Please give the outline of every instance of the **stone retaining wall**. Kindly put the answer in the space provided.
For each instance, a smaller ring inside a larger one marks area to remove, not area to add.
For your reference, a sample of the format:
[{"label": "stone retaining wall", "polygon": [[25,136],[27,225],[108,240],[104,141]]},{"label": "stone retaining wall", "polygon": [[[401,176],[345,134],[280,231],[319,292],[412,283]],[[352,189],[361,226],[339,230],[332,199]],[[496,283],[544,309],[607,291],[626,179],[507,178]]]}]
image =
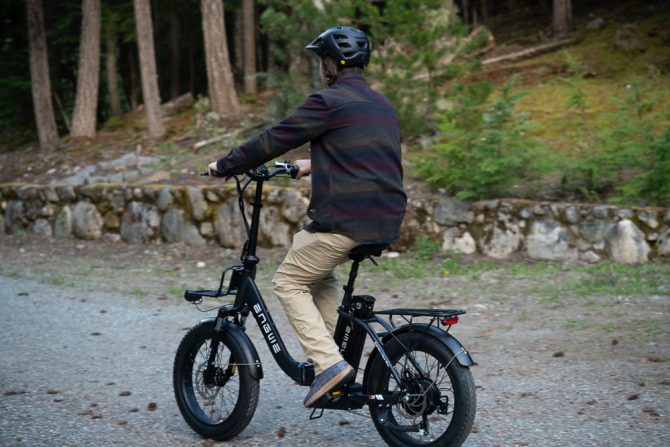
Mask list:
[{"label": "stone retaining wall", "polygon": [[[599,262],[603,258],[625,263],[642,263],[655,256],[670,256],[670,210],[655,208],[628,208],[600,205],[502,200],[467,202],[435,196],[425,196],[410,199],[401,239],[393,248],[406,249],[421,233],[441,242],[443,250],[468,254],[479,253],[498,259],[520,254],[538,260]],[[19,184],[0,184],[0,227],[7,233],[28,232],[47,237],[63,238],[100,239],[110,242],[144,243],[181,242],[193,245],[216,243],[227,248],[239,248],[245,239],[237,204],[237,193],[232,185],[205,187],[154,185],[132,186],[117,184],[42,186]],[[308,190],[266,186],[259,239],[263,246],[289,246],[294,233],[306,223],[304,215],[308,202]]]}]

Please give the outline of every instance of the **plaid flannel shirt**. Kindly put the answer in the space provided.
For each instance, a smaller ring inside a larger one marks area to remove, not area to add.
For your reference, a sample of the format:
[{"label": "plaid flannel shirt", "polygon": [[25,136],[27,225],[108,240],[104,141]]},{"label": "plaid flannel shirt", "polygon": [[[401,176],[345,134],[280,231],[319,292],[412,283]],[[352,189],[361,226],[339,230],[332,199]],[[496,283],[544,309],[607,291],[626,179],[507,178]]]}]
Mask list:
[{"label": "plaid flannel shirt", "polygon": [[241,174],[310,141],[312,194],[307,214],[312,221],[305,229],[312,232],[329,232],[343,234],[361,243],[389,243],[397,241],[406,206],[406,196],[403,189],[399,124],[394,108],[385,96],[369,87],[361,74],[349,72],[339,77],[333,85],[310,96],[294,113],[235,149],[217,162],[217,170],[225,175]]}]

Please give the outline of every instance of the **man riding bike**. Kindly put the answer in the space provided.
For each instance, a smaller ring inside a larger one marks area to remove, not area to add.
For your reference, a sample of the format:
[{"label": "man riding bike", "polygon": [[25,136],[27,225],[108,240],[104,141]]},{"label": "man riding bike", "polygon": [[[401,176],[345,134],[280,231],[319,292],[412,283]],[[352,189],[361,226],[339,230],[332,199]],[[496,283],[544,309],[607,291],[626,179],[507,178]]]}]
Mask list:
[{"label": "man riding bike", "polygon": [[320,57],[320,76],[326,87],[310,96],[292,114],[209,165],[210,173],[226,177],[243,173],[306,143],[310,142],[310,160],[296,160],[300,170],[297,178],[311,174],[312,192],[307,214],[312,222],[294,236],[293,244],[273,278],[274,292],[279,298],[306,356],[314,363],[316,377],[304,401],[306,407],[311,406],[330,390],[354,380],[356,373],[343,358],[333,338],[341,296],[334,274],[335,267],[345,262],[351,249],[362,244],[387,244],[397,241],[406,205],[406,196],[403,189],[399,124],[394,108],[385,96],[371,88],[364,79],[363,72],[370,59],[371,47],[366,33],[354,28],[339,26],[325,31],[305,47]]}]

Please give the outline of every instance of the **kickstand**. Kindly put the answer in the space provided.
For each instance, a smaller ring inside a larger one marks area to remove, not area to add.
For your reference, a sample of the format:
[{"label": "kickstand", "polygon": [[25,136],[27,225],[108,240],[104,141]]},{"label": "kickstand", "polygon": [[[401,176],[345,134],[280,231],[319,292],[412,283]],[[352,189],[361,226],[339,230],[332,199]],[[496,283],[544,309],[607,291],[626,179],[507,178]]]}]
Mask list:
[{"label": "kickstand", "polygon": [[[321,418],[324,412],[324,409],[322,408],[314,408],[312,411],[310,416],[310,420]],[[317,411],[318,411],[320,410],[319,414],[317,415],[315,415]]]}]

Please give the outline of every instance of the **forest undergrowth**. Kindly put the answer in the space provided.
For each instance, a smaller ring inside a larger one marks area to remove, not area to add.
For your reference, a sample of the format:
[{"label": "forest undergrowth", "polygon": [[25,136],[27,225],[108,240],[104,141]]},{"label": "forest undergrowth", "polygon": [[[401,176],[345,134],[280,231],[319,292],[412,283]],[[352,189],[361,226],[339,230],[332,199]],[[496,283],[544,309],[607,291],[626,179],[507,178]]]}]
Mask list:
[{"label": "forest undergrowth", "polygon": [[[670,26],[670,11],[650,16],[643,11],[626,21],[626,11],[596,10],[575,20],[574,43],[552,52],[518,62],[474,67],[470,62],[458,64],[420,86],[431,93],[432,123],[415,119],[426,111],[399,106],[406,129],[403,141],[407,179],[414,189],[437,192],[465,199],[512,197],[546,200],[567,200],[665,206],[670,202]],[[243,113],[236,119],[218,120],[209,113],[205,98],[196,98],[194,107],[162,119],[168,131],[159,141],[146,139],[144,114],[136,110],[108,120],[93,139],[63,138],[60,150],[48,153],[39,152],[30,131],[3,132],[0,144],[0,182],[49,183],[99,161],[115,159],[129,152],[159,157],[160,161],[152,166],[162,183],[200,183],[196,174],[208,164],[271,123],[301,97],[292,80],[280,79],[268,75],[265,79],[272,88],[252,97],[241,96]],[[529,24],[519,23],[494,37],[496,52],[535,46],[538,38],[528,39],[536,30],[519,31]],[[623,50],[615,45],[616,35],[630,21],[644,49]],[[379,69],[370,73],[372,83],[383,88],[395,79],[393,70],[381,75]],[[604,24],[598,29],[587,29],[594,18],[603,18]],[[427,54],[423,66],[432,66],[439,54]],[[284,156],[291,159],[307,156],[304,150]],[[195,150],[196,142],[212,141]],[[397,102],[404,99],[391,95]]]}]

